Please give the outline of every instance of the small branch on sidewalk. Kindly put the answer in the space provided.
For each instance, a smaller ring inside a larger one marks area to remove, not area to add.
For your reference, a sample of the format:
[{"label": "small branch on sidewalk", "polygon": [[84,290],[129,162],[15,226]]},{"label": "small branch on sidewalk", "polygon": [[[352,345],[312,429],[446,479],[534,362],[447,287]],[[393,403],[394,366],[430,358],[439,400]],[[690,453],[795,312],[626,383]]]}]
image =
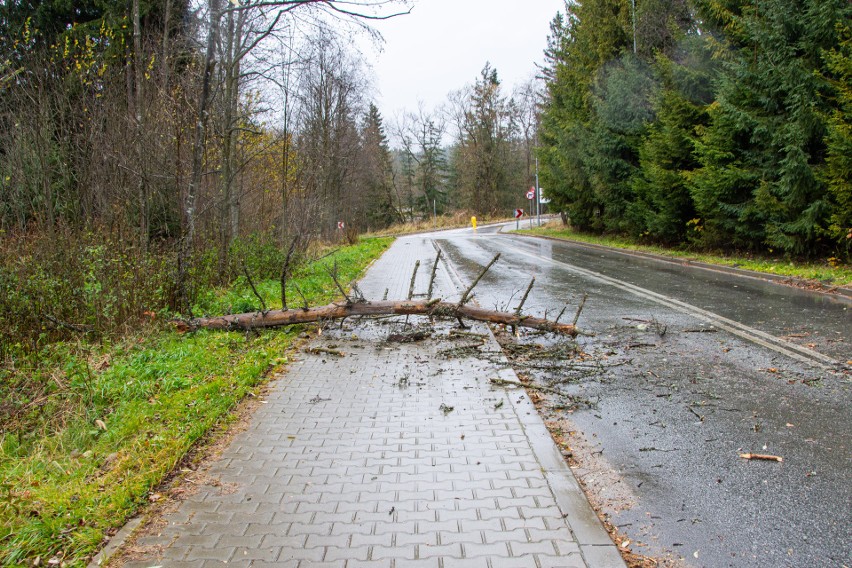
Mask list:
[{"label": "small branch on sidewalk", "polygon": [[331,355],[337,357],[345,357],[345,353],[341,351],[335,349],[319,347],[306,348],[306,352],[317,355],[326,354]]}]

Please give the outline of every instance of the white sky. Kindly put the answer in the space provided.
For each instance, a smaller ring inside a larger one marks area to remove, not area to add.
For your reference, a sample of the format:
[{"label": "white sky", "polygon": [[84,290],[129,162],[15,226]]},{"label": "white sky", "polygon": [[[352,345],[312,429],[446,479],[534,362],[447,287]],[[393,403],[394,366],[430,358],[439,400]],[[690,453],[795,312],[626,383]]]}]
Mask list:
[{"label": "white sky", "polygon": [[387,122],[404,110],[415,111],[420,100],[429,111],[444,102],[449,92],[473,83],[488,60],[496,70],[506,93],[535,74],[535,63],[542,63],[550,22],[557,12],[564,9],[564,0],[415,0],[411,14],[375,23],[375,27],[385,38],[384,51],[377,54],[373,48],[365,47],[364,52],[376,75],[376,103]]}]

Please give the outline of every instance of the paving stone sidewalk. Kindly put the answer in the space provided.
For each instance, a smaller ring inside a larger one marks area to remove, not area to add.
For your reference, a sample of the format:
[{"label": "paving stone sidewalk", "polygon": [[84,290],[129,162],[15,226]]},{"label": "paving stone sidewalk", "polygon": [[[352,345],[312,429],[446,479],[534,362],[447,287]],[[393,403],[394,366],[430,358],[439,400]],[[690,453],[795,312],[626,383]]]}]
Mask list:
[{"label": "paving stone sidewalk", "polygon": [[[524,391],[491,387],[489,377],[516,379],[512,371],[475,355],[475,337],[449,338],[450,324],[439,324],[431,339],[415,343],[386,342],[388,335],[408,329],[403,318],[328,330],[316,344],[345,352],[344,357],[303,353],[278,380],[246,431],[238,435],[208,473],[217,482],[202,488],[165,519],[166,524],[157,535],[140,537],[129,568],[222,566],[337,567],[530,567],[624,567],[623,561],[596,518]],[[416,290],[425,291],[435,252],[429,238],[401,238],[370,270],[360,285],[368,298],[405,298],[415,262],[422,260]],[[443,266],[435,285],[446,298],[459,292]],[[481,350],[498,350],[491,335]],[[483,325],[471,331],[488,335]]]}]

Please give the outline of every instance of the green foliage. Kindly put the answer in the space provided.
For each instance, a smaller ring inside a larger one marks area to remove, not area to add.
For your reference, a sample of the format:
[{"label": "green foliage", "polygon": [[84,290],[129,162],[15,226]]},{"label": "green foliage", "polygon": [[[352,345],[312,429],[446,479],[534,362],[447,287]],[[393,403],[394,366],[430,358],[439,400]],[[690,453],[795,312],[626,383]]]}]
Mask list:
[{"label": "green foliage", "polygon": [[[155,321],[115,343],[53,342],[30,355],[18,354],[14,363],[0,367],[0,415],[3,426],[0,448],[0,566],[30,565],[39,556],[44,564],[53,557],[69,566],[82,566],[110,529],[118,527],[140,506],[194,444],[216,425],[225,422],[235,404],[264,380],[270,370],[285,362],[284,353],[296,331],[272,330],[253,336],[240,333],[200,332],[182,337]],[[294,278],[312,304],[329,302],[337,293],[326,268],[337,262],[340,281],[354,280],[367,264],[388,246],[390,239],[369,239],[356,246],[340,249],[325,259],[297,267]],[[203,296],[210,301],[201,307],[214,311],[246,298],[246,283],[238,280],[233,288]],[[256,282],[270,306],[280,297],[277,280]]]},{"label": "green foliage", "polygon": [[718,102],[711,111],[711,121],[698,147],[698,156],[702,166],[693,179],[698,214],[706,220],[707,234],[720,241],[733,233],[737,241],[754,247],[762,243],[796,254],[812,254],[820,248],[830,209],[825,186],[817,174],[817,165],[824,161],[826,126],[822,115],[827,93],[826,82],[819,77],[822,51],[838,42],[834,23],[850,16],[849,4],[841,0],[830,2],[803,0],[791,3],[774,0],[749,3],[729,19],[739,33],[730,43],[732,51],[719,83]]},{"label": "green foliage", "polygon": [[367,200],[372,204],[368,212],[369,221],[371,226],[382,228],[389,226],[400,219],[400,215],[396,207],[393,192],[393,184],[392,159],[382,117],[377,107],[371,102],[361,135],[365,158],[365,183],[367,187]]},{"label": "green foliage", "polygon": [[566,5],[566,16],[554,20],[547,52],[548,96],[542,113],[540,156],[543,182],[557,207],[568,213],[572,225],[583,230],[618,232],[671,243],[687,241],[698,245],[781,250],[792,255],[812,256],[832,251],[850,254],[852,216],[850,199],[849,28],[852,6],[843,0],[698,0],[695,18],[683,2],[652,2],[641,5],[637,13],[637,60],[625,20],[625,4],[606,0],[584,0]]},{"label": "green foliage", "polygon": [[671,58],[660,54],[655,63],[663,85],[653,102],[656,120],[650,123],[639,151],[640,170],[631,182],[637,199],[631,206],[628,216],[634,224],[631,234],[666,243],[677,243],[695,239],[695,222],[689,224],[695,217],[695,208],[688,184],[689,174],[699,166],[694,155],[694,140],[696,129],[703,128],[707,121],[706,105],[712,100],[710,54],[703,39],[697,36],[686,38],[683,47]]},{"label": "green foliage", "polygon": [[604,223],[601,217],[607,204],[600,199],[600,192],[609,190],[605,187],[612,176],[619,177],[620,159],[623,149],[621,140],[608,140],[605,126],[596,122],[593,94],[595,82],[608,62],[614,61],[632,41],[626,30],[630,29],[629,3],[616,0],[586,0],[581,2],[566,3],[566,17],[558,16],[551,25],[548,75],[553,78],[548,84],[548,95],[542,113],[540,136],[544,148],[539,151],[541,166],[541,181],[554,205],[568,212],[573,225],[588,229],[603,229]]},{"label": "green foliage", "polygon": [[626,231],[638,224],[625,215],[635,199],[631,181],[639,164],[639,148],[648,123],[654,119],[652,101],[657,89],[656,82],[648,67],[630,53],[602,69],[594,89],[592,102],[594,111],[590,135],[587,140],[584,162],[597,202],[601,204],[600,211],[600,228],[610,231]]},{"label": "green foliage", "polygon": [[521,168],[513,143],[517,128],[513,118],[515,108],[513,102],[505,97],[496,70],[487,62],[471,90],[464,95],[461,130],[452,158],[455,181],[463,205],[479,215],[495,214],[517,205],[517,194],[527,181],[518,177]]},{"label": "green foliage", "polygon": [[841,40],[838,46],[824,53],[825,67],[824,77],[828,80],[833,90],[831,110],[826,116],[827,128],[826,142],[827,150],[826,165],[822,173],[832,204],[829,222],[828,235],[835,240],[848,259],[852,259],[852,29],[847,24],[838,24],[838,34]]},{"label": "green foliage", "polygon": [[[111,335],[150,317],[152,313],[167,314],[173,305],[176,252],[170,245],[153,246],[144,252],[138,249],[137,240],[120,235],[91,231],[80,235],[70,229],[58,235],[32,233],[25,236],[5,237],[0,252],[0,324],[6,332],[0,337],[0,358],[35,351],[54,341],[83,336],[91,339]],[[279,248],[271,235],[255,235],[235,240],[227,255],[228,263],[222,267],[219,253],[214,247],[197,252],[192,259],[189,274],[192,298],[203,296],[217,285],[228,285],[236,280],[244,281],[244,265],[255,282],[279,277],[286,251]],[[54,246],[57,238],[62,240],[62,246]]]}]

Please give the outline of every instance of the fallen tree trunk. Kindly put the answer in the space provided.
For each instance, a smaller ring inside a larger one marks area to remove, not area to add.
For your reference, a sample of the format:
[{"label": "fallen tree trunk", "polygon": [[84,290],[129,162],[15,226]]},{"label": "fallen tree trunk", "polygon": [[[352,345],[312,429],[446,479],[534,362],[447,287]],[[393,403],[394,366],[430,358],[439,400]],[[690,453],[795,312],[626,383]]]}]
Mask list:
[{"label": "fallen tree trunk", "polygon": [[452,318],[460,321],[464,318],[472,320],[529,328],[568,335],[574,338],[578,333],[576,326],[569,324],[562,324],[545,319],[484,309],[472,306],[445,302],[436,299],[419,301],[391,301],[334,303],[320,307],[245,313],[224,316],[197,318],[187,321],[177,321],[176,326],[179,331],[194,331],[200,329],[233,330],[246,330],[276,327],[361,316],[402,315],[415,315]]}]

